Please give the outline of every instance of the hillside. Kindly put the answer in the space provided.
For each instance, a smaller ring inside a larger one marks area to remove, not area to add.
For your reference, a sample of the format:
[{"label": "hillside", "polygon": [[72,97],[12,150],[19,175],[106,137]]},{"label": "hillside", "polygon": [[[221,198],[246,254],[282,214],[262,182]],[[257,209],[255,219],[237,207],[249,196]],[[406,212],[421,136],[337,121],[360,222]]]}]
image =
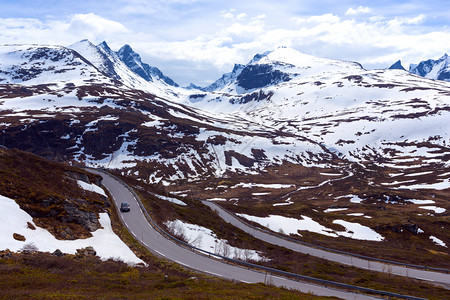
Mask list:
[{"label": "hillside", "polygon": [[[150,184],[158,185],[169,193],[216,201],[251,220],[270,217],[309,220],[317,226],[314,230],[305,230],[301,225],[293,229],[274,226],[265,220],[259,225],[278,231],[291,232],[295,238],[348,251],[443,267],[448,265],[447,253],[450,242],[448,215],[449,207],[450,139],[450,83],[420,77],[401,70],[366,70],[358,63],[313,57],[286,47],[257,55],[246,65],[238,65],[214,84],[202,90],[185,90],[161,81],[163,77],[153,76],[151,82],[144,79],[151,73],[137,54],[125,48],[117,54],[105,43],[95,46],[86,40],[69,48],[42,46],[3,46],[1,52],[6,64],[2,65],[0,92],[0,127],[3,146],[29,151],[54,160],[110,169]],[[354,228],[365,228],[376,240],[361,235]]]},{"label": "hillside", "polygon": [[29,153],[18,150],[11,150],[0,148],[0,195],[13,199],[27,213],[32,216],[35,224],[46,229],[59,239],[74,239],[90,237],[92,232],[101,227],[98,221],[98,213],[103,212],[111,206],[103,190],[92,189],[101,185],[101,177],[89,173],[81,169],[49,161]]},{"label": "hillside", "polygon": [[[182,293],[197,298],[219,297],[229,299],[237,297],[250,298],[271,297],[283,299],[318,299],[313,296],[263,285],[239,284],[190,272],[166,261],[159,260],[132,238],[120,222],[116,210],[110,206],[104,191],[99,187],[102,178],[78,168],[50,161],[20,150],[0,148],[0,200],[2,229],[0,233],[0,298],[31,298],[36,299],[52,297],[88,299],[124,297],[177,297]],[[131,252],[130,247],[145,261],[145,265],[135,263],[144,262]],[[111,227],[110,216],[113,221],[114,233]]]}]

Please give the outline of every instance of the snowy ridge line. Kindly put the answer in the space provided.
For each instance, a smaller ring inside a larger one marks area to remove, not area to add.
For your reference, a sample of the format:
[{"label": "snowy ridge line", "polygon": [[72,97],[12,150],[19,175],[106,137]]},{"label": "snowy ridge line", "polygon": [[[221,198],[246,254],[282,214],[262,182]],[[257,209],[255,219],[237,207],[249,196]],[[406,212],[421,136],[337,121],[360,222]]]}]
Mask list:
[{"label": "snowy ridge line", "polygon": [[[395,297],[403,299],[421,300],[425,300],[425,298],[416,297],[412,296],[399,294],[367,288],[331,281],[320,279],[298,274],[291,273],[271,268],[250,263],[230,258],[198,248],[182,241],[161,229],[152,219],[138,196],[130,186],[112,174],[103,169],[95,169],[101,172],[105,173],[117,180],[129,190],[130,190],[133,195],[141,206],[144,213],[154,227],[158,232],[160,231],[168,239],[192,249],[192,251],[196,250],[196,253],[210,257],[208,258],[216,257],[238,265],[235,266],[256,269],[256,271],[260,272],[264,271],[286,276],[287,277],[293,277],[295,281],[306,280],[321,284],[329,285],[336,287],[354,290],[378,295]],[[293,280],[288,278],[282,278],[288,280]],[[202,271],[200,270],[194,269],[197,271]]]},{"label": "snowy ridge line", "polygon": [[312,244],[291,238],[287,236],[279,234],[275,232],[254,226],[245,221],[238,217],[232,212],[224,208],[215,202],[211,202],[206,200],[201,200],[203,204],[210,206],[206,203],[211,203],[216,206],[228,213],[231,216],[244,225],[256,230],[281,238],[288,241],[322,250],[359,258],[374,261],[407,267],[425,270],[429,270],[449,274],[450,270],[448,269],[431,267],[411,264],[393,261],[376,258],[353,253],[343,251],[329,248],[322,246]]}]

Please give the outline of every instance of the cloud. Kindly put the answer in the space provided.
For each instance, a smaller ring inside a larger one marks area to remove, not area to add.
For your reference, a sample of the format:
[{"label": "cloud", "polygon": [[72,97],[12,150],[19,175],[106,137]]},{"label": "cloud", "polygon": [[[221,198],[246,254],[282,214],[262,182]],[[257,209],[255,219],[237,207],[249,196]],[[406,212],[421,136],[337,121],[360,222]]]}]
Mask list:
[{"label": "cloud", "polygon": [[330,14],[325,14],[316,16],[312,16],[305,18],[299,17],[295,17],[290,20],[297,22],[296,23],[303,25],[310,24],[336,23],[341,20],[339,16],[335,15],[328,13]]},{"label": "cloud", "polygon": [[360,6],[356,9],[350,8],[346,11],[346,15],[353,15],[366,14],[372,12],[372,9],[366,6]]},{"label": "cloud", "polygon": [[48,44],[68,45],[85,38],[89,39],[94,43],[112,39],[122,39],[131,32],[125,26],[118,22],[107,19],[92,13],[86,14],[76,14],[65,19],[58,19],[40,20],[29,18],[8,18],[0,19],[0,43],[25,43]]},{"label": "cloud", "polygon": [[[202,1],[194,4],[198,10],[184,10],[172,19],[165,18],[173,11],[167,11],[167,16],[159,6],[165,1],[159,0],[152,5],[146,5],[150,11],[158,11],[159,17],[152,18],[135,15],[131,18],[122,11],[107,18],[102,14],[93,13],[68,15],[59,17],[33,18],[0,18],[0,43],[32,43],[69,45],[86,37],[95,43],[106,40],[114,50],[127,43],[140,53],[144,61],[157,67],[181,84],[192,82],[202,84],[220,77],[221,73],[231,71],[234,63],[246,63],[256,54],[282,46],[292,47],[307,54],[330,58],[358,61],[368,68],[388,66],[396,60],[401,58],[403,63],[415,62],[428,58],[440,57],[445,52],[449,52],[450,27],[435,27],[433,14],[433,24],[427,24],[428,17],[424,14],[406,14],[402,16],[374,15],[369,7],[351,8],[344,14],[333,13],[301,15],[274,9],[267,6],[263,9],[233,9],[201,10],[210,2]],[[171,10],[177,4],[196,2],[187,0],[173,0]],[[141,0],[134,0],[133,4],[145,6],[146,1]],[[354,16],[371,13],[368,17],[358,18]]]},{"label": "cloud", "polygon": [[92,13],[86,14],[77,14],[73,16],[67,29],[70,32],[74,34],[86,37],[95,37],[100,35],[104,36],[108,36],[119,33],[124,33],[128,32],[127,28],[123,25],[115,21],[109,20]]},{"label": "cloud", "polygon": [[225,10],[220,13],[220,16],[221,14],[222,18],[232,20],[232,19],[241,20],[245,19],[247,16],[247,14],[245,13],[237,13],[237,10],[235,9],[231,9],[229,10]]},{"label": "cloud", "polygon": [[415,17],[397,17],[389,21],[389,24],[392,26],[400,26],[405,24],[408,25],[417,25],[421,24],[425,21],[426,17],[426,15],[425,14],[421,14]]}]

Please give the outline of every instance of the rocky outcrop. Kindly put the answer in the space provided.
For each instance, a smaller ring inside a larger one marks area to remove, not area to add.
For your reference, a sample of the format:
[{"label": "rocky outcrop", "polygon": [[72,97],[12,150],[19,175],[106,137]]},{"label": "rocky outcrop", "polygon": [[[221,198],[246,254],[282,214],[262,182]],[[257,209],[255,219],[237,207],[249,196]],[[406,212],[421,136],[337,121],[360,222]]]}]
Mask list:
[{"label": "rocky outcrop", "polygon": [[97,230],[100,226],[99,222],[98,222],[96,213],[80,209],[76,204],[66,201],[63,205],[66,215],[61,218],[62,221],[66,223],[70,223],[74,222],[80,225],[91,232]]}]

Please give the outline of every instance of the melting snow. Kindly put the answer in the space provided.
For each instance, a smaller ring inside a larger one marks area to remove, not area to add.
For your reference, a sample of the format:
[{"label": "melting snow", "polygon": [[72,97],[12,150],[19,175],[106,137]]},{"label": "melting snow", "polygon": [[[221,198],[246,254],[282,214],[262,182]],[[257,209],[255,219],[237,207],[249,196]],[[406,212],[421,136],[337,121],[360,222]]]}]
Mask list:
[{"label": "melting snow", "polygon": [[211,199],[207,199],[207,201],[227,201],[227,199],[223,198],[209,198]]},{"label": "melting snow", "polygon": [[346,231],[337,231],[328,228],[322,225],[308,217],[301,215],[302,219],[291,218],[278,215],[271,215],[267,217],[259,217],[243,214],[237,214],[237,215],[262,225],[274,231],[281,232],[288,235],[291,234],[299,234],[298,231],[303,230],[334,237],[343,236],[355,239],[364,240],[380,241],[384,239],[383,237],[370,228],[357,223],[353,223],[340,220],[333,221],[333,223],[339,224],[345,227]]},{"label": "melting snow", "polygon": [[362,217],[370,219],[373,217],[369,216],[365,216],[364,213],[349,213],[351,214],[347,214],[347,216],[353,216]]},{"label": "melting snow", "polygon": [[230,258],[242,260],[251,260],[258,261],[265,260],[265,258],[261,256],[259,252],[255,250],[243,249],[231,246],[227,242],[227,240],[219,239],[213,231],[207,228],[197,225],[184,222],[180,220],[173,221],[167,221],[165,224],[173,234],[182,235],[187,241],[191,245],[206,251],[221,255]]},{"label": "melting snow", "polygon": [[436,202],[432,200],[421,200],[413,199],[409,199],[405,201],[410,202],[411,202],[411,203],[420,205],[425,204],[433,204]]},{"label": "melting snow", "polygon": [[[76,249],[79,249],[91,246],[96,250],[98,256],[104,260],[111,258],[119,258],[131,264],[139,263],[143,263],[128,247],[125,243],[124,244],[116,234],[112,231],[110,219],[107,213],[99,213],[99,222],[103,228],[96,230],[91,238],[74,240],[58,240],[45,229],[35,225],[31,216],[20,208],[14,200],[0,195],[0,206],[2,209],[0,216],[0,224],[2,224],[2,230],[0,230],[0,249],[9,249],[12,251],[19,251],[27,244],[31,243],[35,245],[39,251],[52,252],[59,248],[64,253],[76,254]],[[13,237],[14,232],[20,234],[26,238],[25,242],[15,240]],[[35,231],[27,227],[27,221],[36,226]]]},{"label": "melting snow", "polygon": [[445,243],[441,240],[434,236],[430,236],[430,239],[435,243],[438,245],[445,247],[447,247]]},{"label": "melting snow", "polygon": [[351,197],[350,202],[353,203],[360,203],[364,200],[359,197],[360,196],[352,195],[351,195]]},{"label": "melting snow", "polygon": [[107,197],[107,196],[104,190],[100,187],[94,184],[90,184],[80,180],[77,180],[78,185],[82,188],[88,191],[94,192],[99,194],[105,197]]},{"label": "melting snow", "polygon": [[325,210],[324,209],[324,213],[332,212],[343,211],[347,210],[349,208],[329,208]]},{"label": "melting snow", "polygon": [[187,204],[182,201],[178,199],[164,196],[155,194],[152,194],[162,200],[168,201],[172,203],[177,204],[181,206],[187,206]]},{"label": "melting snow", "polygon": [[441,214],[439,213],[443,213],[447,210],[446,209],[434,206],[420,206],[419,208],[428,210],[432,210],[436,213]]},{"label": "melting snow", "polygon": [[272,189],[278,189],[295,187],[295,185],[291,184],[267,184],[249,183],[240,183],[231,187],[232,188],[242,187],[245,188],[251,188],[256,187]]},{"label": "melting snow", "polygon": [[446,179],[441,182],[439,182],[431,184],[417,184],[415,185],[401,186],[397,188],[401,189],[431,189],[442,190],[450,188],[450,179]]},{"label": "melting snow", "polygon": [[320,175],[329,176],[342,176],[342,174],[327,173],[319,173]]},{"label": "melting snow", "polygon": [[270,192],[261,192],[257,193],[252,193],[253,196],[261,196],[270,194]]},{"label": "melting snow", "polygon": [[278,203],[273,204],[273,206],[281,206],[290,205],[294,203],[294,202],[291,201],[291,198],[288,198],[284,201],[286,202]]},{"label": "melting snow", "polygon": [[338,224],[343,226],[346,228],[346,232],[338,232],[339,235],[349,237],[354,239],[363,240],[377,241],[381,241],[385,238],[370,228],[366,226],[356,223],[349,222],[342,220],[334,220],[333,222],[334,224]]}]

